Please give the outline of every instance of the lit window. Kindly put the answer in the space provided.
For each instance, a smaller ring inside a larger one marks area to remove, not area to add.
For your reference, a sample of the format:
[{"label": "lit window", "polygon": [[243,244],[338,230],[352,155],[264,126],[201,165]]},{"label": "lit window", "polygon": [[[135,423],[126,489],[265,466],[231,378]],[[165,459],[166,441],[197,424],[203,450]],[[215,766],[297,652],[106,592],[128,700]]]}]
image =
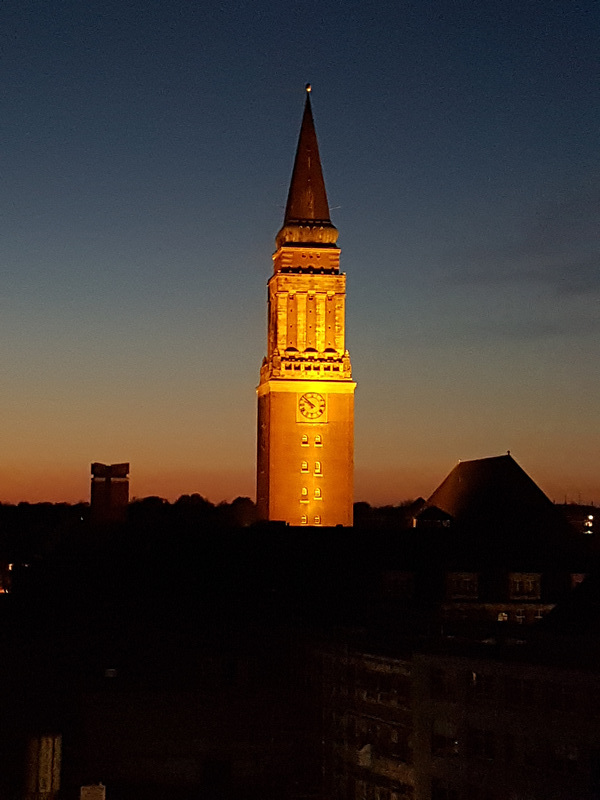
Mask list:
[{"label": "lit window", "polygon": [[321,524],[321,517],[318,515],[314,517],[314,524],[317,525]]},{"label": "lit window", "polygon": [[314,491],[314,495],[315,499],[321,499],[322,495],[321,490],[321,488],[317,487]]},{"label": "lit window", "polygon": [[306,525],[308,521],[307,515],[302,515],[301,518],[301,523],[302,525]]},{"label": "lit window", "polygon": [[322,468],[320,460],[315,462],[315,467],[314,471],[316,475],[320,475],[322,472]]},{"label": "lit window", "polygon": [[319,434],[318,433],[315,437],[315,445],[317,446],[321,446],[322,444],[322,436]]},{"label": "lit window", "polygon": [[307,434],[303,434],[302,436],[301,445],[304,446],[308,446],[309,442],[308,436]]},{"label": "lit window", "polygon": [[541,593],[541,575],[538,573],[511,573],[509,576],[509,598],[513,600],[522,599],[533,600],[540,599]]},{"label": "lit window", "polygon": [[308,462],[306,461],[302,461],[301,466],[301,471],[304,472],[308,472],[309,470]]},{"label": "lit window", "polygon": [[308,495],[308,490],[306,487],[302,487],[301,492],[302,496],[305,497]]}]

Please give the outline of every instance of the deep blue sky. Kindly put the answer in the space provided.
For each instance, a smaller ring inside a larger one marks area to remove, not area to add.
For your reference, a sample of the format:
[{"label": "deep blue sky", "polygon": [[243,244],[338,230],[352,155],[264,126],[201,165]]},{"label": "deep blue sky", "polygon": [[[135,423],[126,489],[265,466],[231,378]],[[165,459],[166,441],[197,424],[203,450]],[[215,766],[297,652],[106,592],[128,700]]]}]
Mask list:
[{"label": "deep blue sky", "polygon": [[281,223],[307,81],[313,83],[313,106],[328,192],[348,280],[347,338],[357,382],[356,498],[382,503],[430,493],[458,460],[499,454],[508,450],[553,499],[600,500],[599,239],[600,5],[594,2],[222,2],[6,2],[2,5],[2,212],[0,248],[0,414],[0,500],[87,498],[90,461],[131,461],[133,494],[200,492],[214,501],[254,492],[255,387],[266,346],[266,290],[275,235]]}]

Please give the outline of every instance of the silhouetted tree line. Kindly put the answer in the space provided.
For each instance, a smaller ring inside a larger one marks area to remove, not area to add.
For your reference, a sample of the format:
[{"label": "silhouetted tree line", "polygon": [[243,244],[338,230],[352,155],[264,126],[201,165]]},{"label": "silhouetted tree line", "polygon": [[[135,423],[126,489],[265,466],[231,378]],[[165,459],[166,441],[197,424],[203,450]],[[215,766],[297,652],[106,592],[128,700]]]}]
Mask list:
[{"label": "silhouetted tree line", "polygon": [[[182,495],[173,503],[155,495],[129,502],[125,519],[121,524],[93,525],[90,518],[90,507],[88,503],[38,503],[0,504],[0,562],[13,562],[44,559],[50,554],[66,550],[74,553],[104,546],[110,537],[120,535],[124,529],[130,530],[134,540],[141,539],[152,531],[186,532],[193,536],[206,532],[249,528],[258,524],[256,504],[249,497],[238,497],[230,502],[213,503],[198,493]],[[414,516],[426,505],[422,498],[403,501],[396,505],[373,506],[365,502],[354,503],[354,527],[357,531],[364,530],[398,531],[412,529]],[[596,513],[594,506],[572,505],[559,507],[569,519]],[[600,523],[598,519],[594,521],[594,531]]]},{"label": "silhouetted tree line", "polygon": [[[115,532],[125,527],[143,531],[168,529],[194,531],[247,528],[257,523],[257,511],[255,503],[248,497],[238,497],[230,502],[213,503],[198,493],[182,495],[172,503],[156,495],[130,501],[127,510],[126,521],[119,525],[92,526],[90,522],[90,507],[88,503],[38,503],[0,504],[0,560],[15,561],[44,558],[49,554],[65,548],[87,547],[95,543],[104,542],[107,532]],[[354,523],[356,528],[385,529],[411,528],[413,516],[424,502],[421,498],[415,501],[405,501],[397,505],[372,506],[364,501],[354,504]]]},{"label": "silhouetted tree line", "polygon": [[135,524],[143,523],[170,522],[188,525],[210,523],[212,527],[227,528],[235,528],[248,527],[257,521],[256,506],[249,497],[237,497],[230,503],[224,502],[214,504],[201,495],[195,493],[181,495],[173,504],[161,498],[154,496],[132,501],[129,505],[128,512],[128,521]]},{"label": "silhouetted tree line", "polygon": [[424,507],[425,501],[422,497],[415,500],[405,500],[397,505],[372,506],[365,502],[358,502],[354,504],[354,528],[383,529],[402,529],[412,527],[414,515]]},{"label": "silhouetted tree line", "polygon": [[0,560],[11,562],[43,559],[51,553],[59,551],[85,548],[105,542],[107,534],[115,534],[123,528],[139,529],[178,528],[205,530],[240,528],[248,527],[256,521],[256,506],[249,497],[237,497],[231,503],[223,502],[214,504],[199,494],[185,494],[173,503],[159,497],[152,496],[130,502],[125,520],[121,525],[92,526],[90,522],[90,507],[88,503],[38,503],[0,504]]}]

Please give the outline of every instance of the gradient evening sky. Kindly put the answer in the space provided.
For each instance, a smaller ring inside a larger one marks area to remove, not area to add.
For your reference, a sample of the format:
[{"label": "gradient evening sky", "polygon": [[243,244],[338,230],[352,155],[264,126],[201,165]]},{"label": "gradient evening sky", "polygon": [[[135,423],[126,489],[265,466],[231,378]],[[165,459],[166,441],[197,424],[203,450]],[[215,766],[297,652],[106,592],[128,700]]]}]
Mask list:
[{"label": "gradient evening sky", "polygon": [[600,501],[600,322],[599,5],[592,0],[496,0],[299,2],[167,0],[6,0],[0,13],[3,44],[0,329],[0,501],[89,499],[89,462],[131,461],[131,495],[200,493],[215,501],[254,494],[256,409],[255,389],[266,344],[266,293],[275,235],[281,224],[308,80],[313,84],[313,107],[328,193],[348,281],[347,339],[356,380],[356,499],[379,504],[430,494],[458,460],[510,453],[554,500]]}]

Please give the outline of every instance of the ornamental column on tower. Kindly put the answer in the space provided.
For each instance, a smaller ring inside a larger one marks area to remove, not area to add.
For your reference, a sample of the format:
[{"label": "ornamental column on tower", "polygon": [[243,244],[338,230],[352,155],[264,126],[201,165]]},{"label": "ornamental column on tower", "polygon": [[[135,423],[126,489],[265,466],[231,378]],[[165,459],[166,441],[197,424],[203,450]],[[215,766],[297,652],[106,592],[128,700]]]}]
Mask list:
[{"label": "ornamental column on tower", "polygon": [[274,272],[268,283],[268,350],[261,368],[258,395],[257,504],[260,519],[284,521],[292,525],[324,526],[353,525],[353,462],[354,394],[356,383],[352,380],[350,357],[345,344],[345,299],[346,277],[339,269],[340,251],[337,245],[338,231],[331,222],[310,101],[310,86],[307,86],[306,101],[290,186],[283,225],[276,238],[276,251],[273,256]]}]

